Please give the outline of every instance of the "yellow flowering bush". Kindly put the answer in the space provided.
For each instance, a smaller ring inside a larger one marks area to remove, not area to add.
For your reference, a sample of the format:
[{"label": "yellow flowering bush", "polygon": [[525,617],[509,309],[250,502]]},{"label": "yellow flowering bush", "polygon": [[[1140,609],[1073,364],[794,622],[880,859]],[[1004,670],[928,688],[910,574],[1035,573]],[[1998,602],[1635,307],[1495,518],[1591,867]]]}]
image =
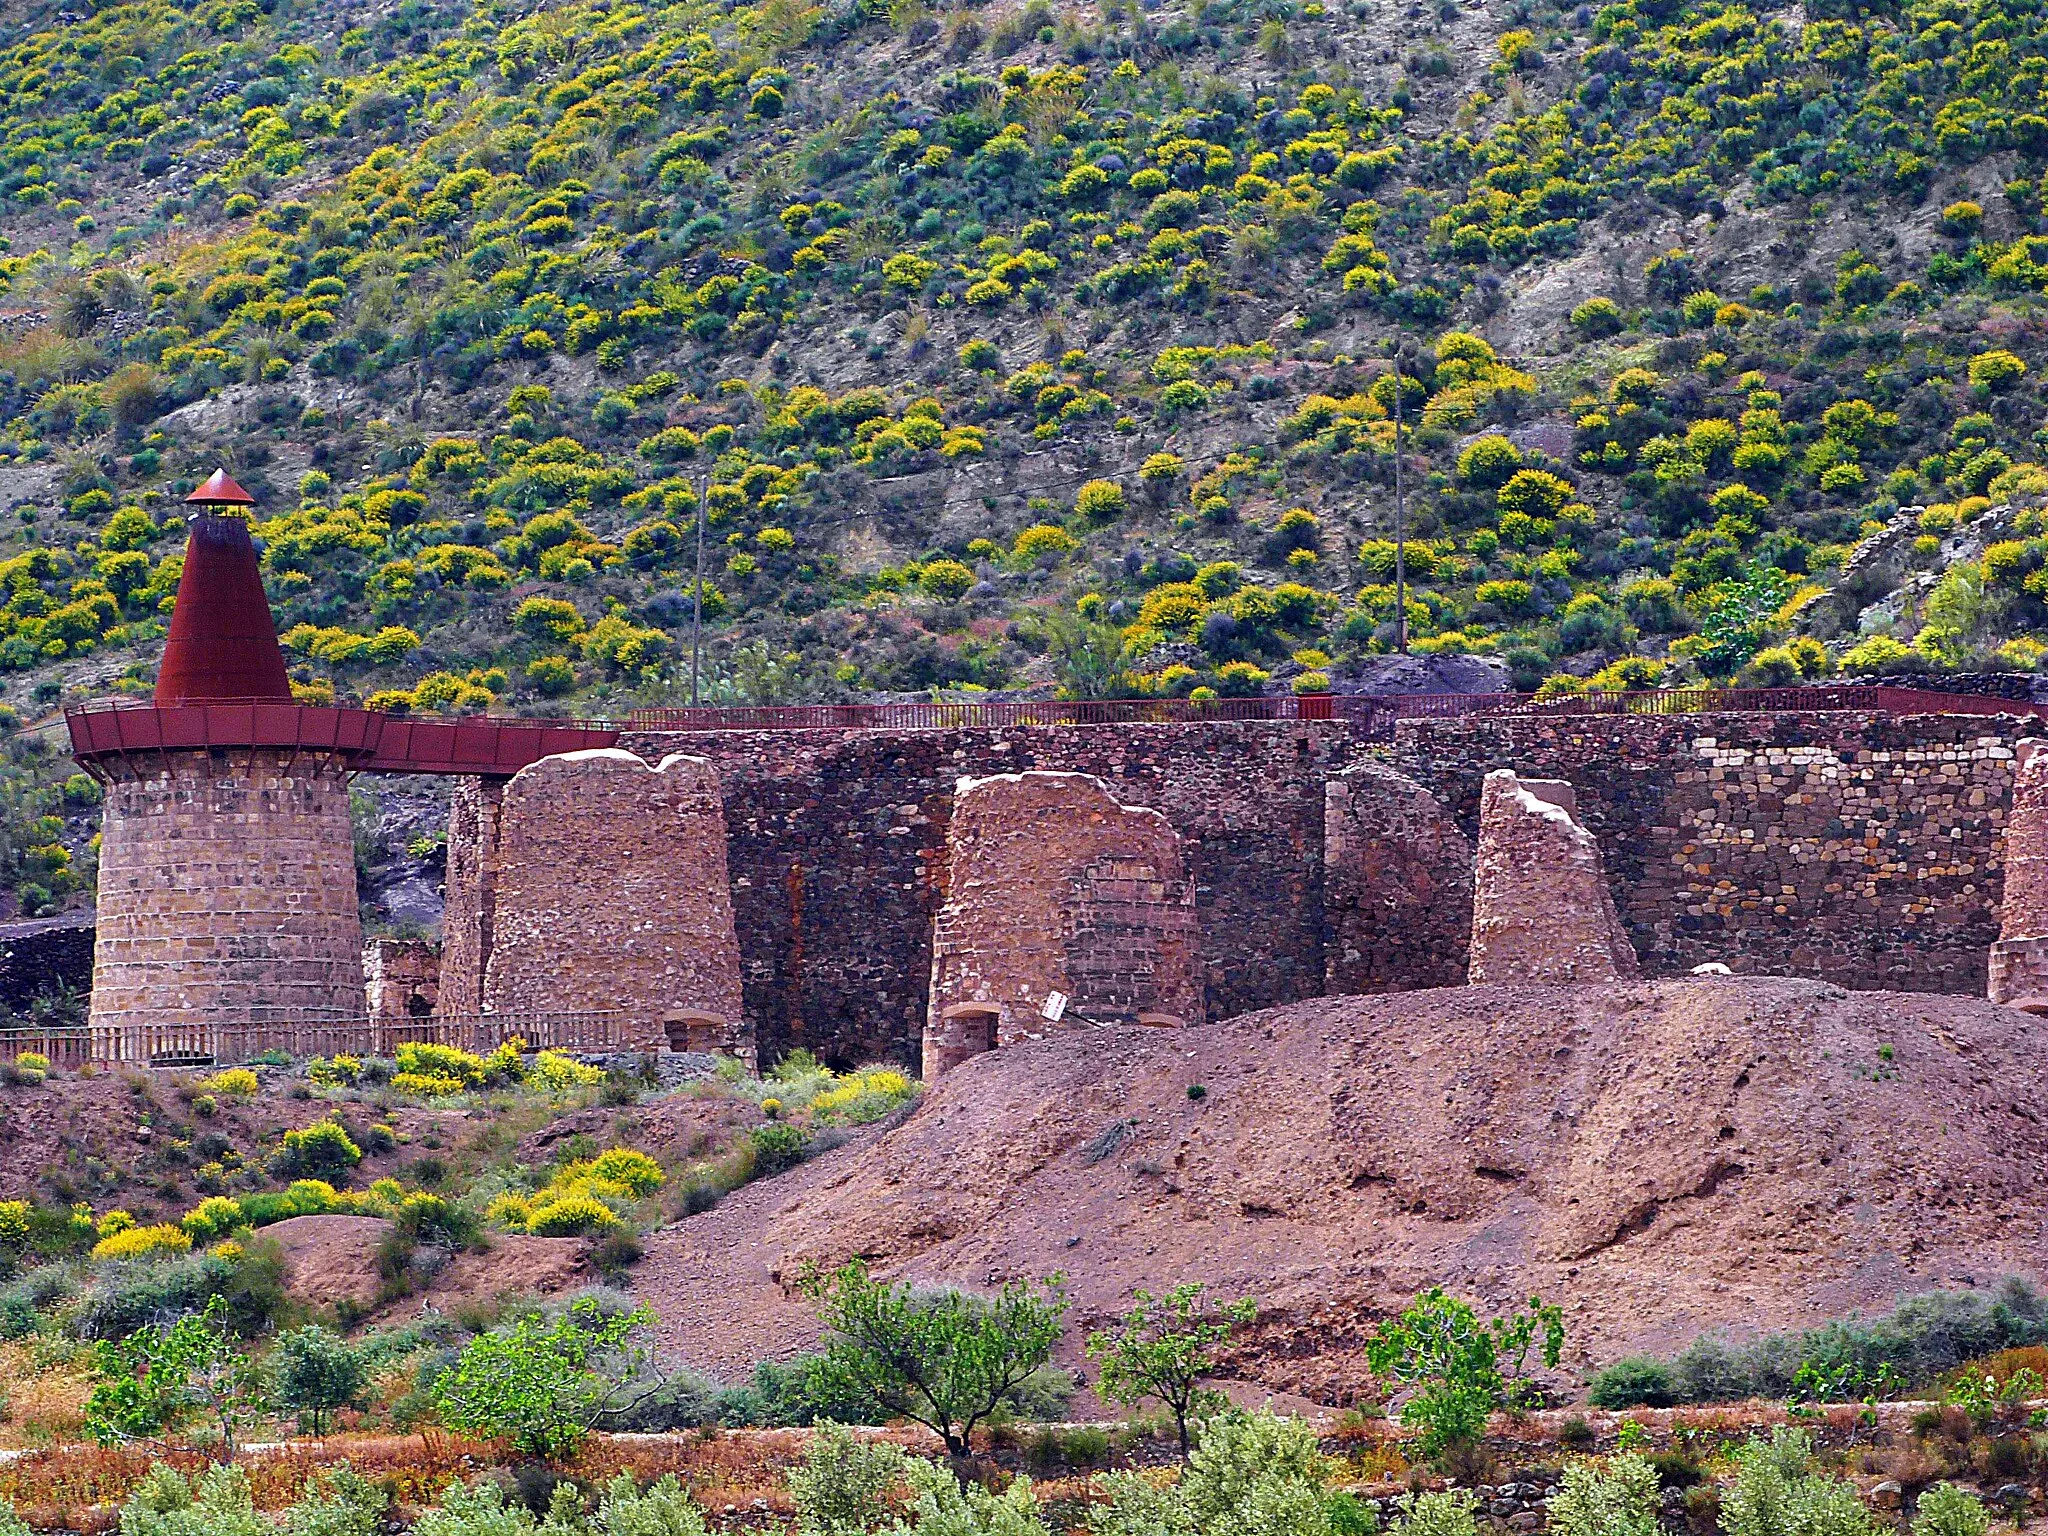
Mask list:
[{"label": "yellow flowering bush", "polygon": [[603,1082],[605,1074],[602,1069],[581,1063],[559,1051],[541,1050],[524,1074],[527,1085],[551,1092],[558,1092],[581,1086],[590,1086]]},{"label": "yellow flowering bush", "polygon": [[329,1060],[316,1058],[307,1065],[308,1079],[322,1086],[335,1087],[352,1086],[359,1081],[362,1068],[360,1058],[342,1053]]},{"label": "yellow flowering bush", "polygon": [[237,1098],[253,1098],[259,1090],[259,1081],[254,1072],[244,1068],[231,1068],[201,1080],[197,1085],[203,1092]]},{"label": "yellow flowering bush", "polygon": [[30,1239],[29,1225],[30,1209],[28,1202],[19,1200],[0,1201],[0,1248],[15,1252],[25,1251]]},{"label": "yellow flowering bush", "polygon": [[588,1235],[607,1230],[619,1224],[619,1218],[612,1210],[590,1194],[569,1190],[546,1203],[535,1205],[527,1222],[527,1231],[532,1235],[554,1237]]},{"label": "yellow flowering bush", "polygon": [[657,1161],[646,1154],[633,1149],[615,1147],[605,1151],[590,1163],[589,1170],[593,1180],[621,1188],[637,1198],[650,1194],[665,1182],[665,1174]]},{"label": "yellow flowering bush", "polygon": [[401,1071],[392,1076],[391,1086],[397,1092],[423,1098],[448,1097],[468,1091],[468,1085],[458,1078],[439,1074]]},{"label": "yellow flowering bush", "polygon": [[810,1102],[814,1115],[855,1124],[867,1123],[880,1118],[916,1094],[916,1085],[904,1074],[892,1068],[871,1068],[839,1078],[832,1086],[813,1096]]},{"label": "yellow flowering bush", "polygon": [[160,1224],[145,1227],[131,1226],[101,1238],[90,1252],[93,1260],[114,1260],[136,1258],[159,1252],[183,1253],[192,1249],[192,1239],[180,1226]]},{"label": "yellow flowering bush", "polygon": [[203,1242],[225,1235],[246,1223],[241,1203],[227,1196],[210,1196],[182,1218],[181,1227],[194,1241]]}]

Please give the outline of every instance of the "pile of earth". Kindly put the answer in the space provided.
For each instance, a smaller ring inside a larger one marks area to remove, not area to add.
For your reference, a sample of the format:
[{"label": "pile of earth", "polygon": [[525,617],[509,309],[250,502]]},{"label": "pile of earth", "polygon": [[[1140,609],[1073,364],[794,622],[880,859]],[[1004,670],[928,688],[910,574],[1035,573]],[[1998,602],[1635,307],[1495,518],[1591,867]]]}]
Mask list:
[{"label": "pile of earth", "polygon": [[1564,1305],[1574,1372],[1636,1350],[1668,1351],[1711,1329],[1742,1336],[1888,1306],[1899,1294],[2048,1271],[2048,1057],[2041,1020],[1970,998],[1848,991],[1818,982],[1722,977],[1590,986],[1493,986],[1311,1001],[1184,1030],[1082,1029],[976,1058],[933,1085],[908,1122],[743,1190],[650,1238],[634,1287],[660,1314],[666,1346],[726,1379],[813,1344],[819,1325],[796,1283],[805,1269],[863,1256],[882,1274],[977,1287],[1064,1271],[1073,1301],[1065,1358],[1078,1364],[1080,1335],[1123,1308],[1132,1289],[1196,1280],[1262,1301],[1262,1324],[1231,1370],[1267,1388],[1343,1405],[1363,1387],[1362,1342],[1381,1317],[1432,1283],[1501,1307],[1537,1292]]}]

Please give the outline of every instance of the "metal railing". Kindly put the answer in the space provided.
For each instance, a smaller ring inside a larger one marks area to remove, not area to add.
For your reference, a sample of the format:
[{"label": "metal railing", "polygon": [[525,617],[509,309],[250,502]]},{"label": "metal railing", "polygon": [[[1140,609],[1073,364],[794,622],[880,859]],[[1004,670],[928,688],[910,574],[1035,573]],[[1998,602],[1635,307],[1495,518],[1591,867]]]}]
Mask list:
[{"label": "metal railing", "polygon": [[83,1025],[41,1027],[30,1025],[0,1027],[0,1061],[12,1061],[25,1053],[41,1054],[56,1068],[75,1071],[90,1059],[91,1031]]},{"label": "metal railing", "polygon": [[458,1016],[401,1016],[288,1020],[242,1023],[185,1022],[95,1026],[79,1033],[88,1037],[90,1059],[98,1063],[143,1066],[230,1066],[283,1055],[296,1060],[343,1055],[391,1057],[405,1044],[437,1044],[485,1055],[509,1039],[520,1039],[528,1049],[601,1052],[658,1047],[662,1040],[660,1025],[638,1012],[596,1011],[514,1012]]},{"label": "metal railing", "polygon": [[1752,689],[1704,687],[1567,695],[1546,699],[1519,693],[1455,694],[1317,695],[1196,700],[1178,698],[1083,701],[981,700],[859,704],[644,709],[630,715],[627,728],[649,732],[998,729],[1030,726],[1164,724],[1252,721],[1346,720],[1370,734],[1386,734],[1399,719],[1451,719],[1483,714],[1562,716],[1691,714],[1720,712],[1877,711],[1893,713],[2042,716],[2044,707],[2024,701],[1880,685],[1842,684]]}]

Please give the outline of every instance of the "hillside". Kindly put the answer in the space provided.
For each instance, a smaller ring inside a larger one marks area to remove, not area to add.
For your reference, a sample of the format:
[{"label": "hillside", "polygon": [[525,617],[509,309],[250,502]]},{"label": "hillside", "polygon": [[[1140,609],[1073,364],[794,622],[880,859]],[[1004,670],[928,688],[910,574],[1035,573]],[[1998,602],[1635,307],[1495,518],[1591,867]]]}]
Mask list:
[{"label": "hillside", "polygon": [[[1409,628],[1420,650],[1493,653],[1519,686],[1790,679],[1848,668],[2031,666],[2043,651],[2042,498],[2044,19],[2019,2],[1792,5],[1137,0],[1078,5],[852,0],[388,4],[25,0],[0,28],[0,493],[15,516],[1,549],[0,674],[25,716],[79,695],[147,689],[179,567],[178,498],[219,460],[258,491],[266,576],[303,692],[409,709],[610,711],[686,697],[699,491],[707,485],[708,698],[765,701],[958,688],[1174,693],[1336,687],[1393,641],[1394,406],[1406,437]],[[0,876],[32,914],[89,886],[89,805],[60,827],[62,761],[12,750]]]},{"label": "hillside", "polygon": [[2038,1099],[2045,1078],[2034,1019],[1980,1002],[1843,990],[1801,981],[1698,979],[1596,987],[1478,987],[1310,1002],[1187,1030],[1078,1033],[976,1057],[932,1086],[907,1124],[735,1195],[650,1237],[633,1282],[682,1359],[730,1378],[815,1340],[816,1320],[793,1285],[804,1267],[862,1256],[887,1275],[974,1285],[1066,1272],[1083,1323],[1120,1311],[1129,1290],[1203,1279],[1227,1295],[1258,1295],[1266,1315],[1235,1371],[1272,1388],[1339,1405],[1367,1381],[1360,1348],[1378,1319],[1430,1284],[1509,1306],[1535,1291],[1564,1305],[1575,1369],[1638,1349],[1667,1353],[1709,1329],[1740,1337],[1888,1307],[1899,1293],[1989,1282],[2048,1260]]}]

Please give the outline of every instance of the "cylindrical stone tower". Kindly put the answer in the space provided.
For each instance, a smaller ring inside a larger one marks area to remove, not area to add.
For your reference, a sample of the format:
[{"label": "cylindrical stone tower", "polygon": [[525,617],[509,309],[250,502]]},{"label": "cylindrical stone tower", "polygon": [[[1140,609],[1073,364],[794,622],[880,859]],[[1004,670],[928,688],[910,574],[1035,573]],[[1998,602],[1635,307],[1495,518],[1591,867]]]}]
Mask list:
[{"label": "cylindrical stone tower", "polygon": [[2001,907],[2001,937],[1991,948],[1988,970],[1988,999],[2040,1013],[2048,1013],[2048,740],[2028,737],[2017,742],[2014,787],[2003,840],[2003,891]]},{"label": "cylindrical stone tower", "polygon": [[219,472],[189,499],[197,505],[155,697],[150,734],[162,749],[102,754],[93,764],[106,782],[91,1013],[96,1058],[131,1061],[221,1054],[223,1029],[268,1027],[361,1016],[365,996],[348,793],[349,754],[332,746],[298,744],[312,732],[292,723],[295,709],[243,509],[253,498]]}]

